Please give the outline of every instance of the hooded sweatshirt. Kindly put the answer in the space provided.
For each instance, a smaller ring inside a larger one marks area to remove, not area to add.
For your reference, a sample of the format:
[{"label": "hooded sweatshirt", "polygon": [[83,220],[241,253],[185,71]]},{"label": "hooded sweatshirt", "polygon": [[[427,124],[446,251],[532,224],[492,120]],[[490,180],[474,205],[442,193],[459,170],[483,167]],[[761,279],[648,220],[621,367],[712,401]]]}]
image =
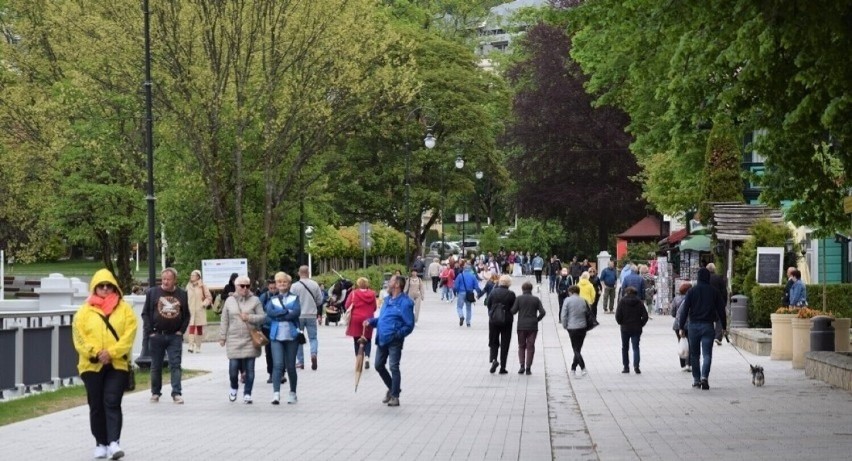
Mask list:
[{"label": "hooded sweatshirt", "polygon": [[712,323],[721,319],[722,325],[726,325],[725,302],[719,292],[710,285],[710,272],[705,268],[700,268],[697,274],[697,284],[688,291],[680,308],[677,315],[679,328],[685,329],[688,317],[690,323]]},{"label": "hooded sweatshirt", "polygon": [[372,318],[377,308],[376,293],[371,289],[362,289],[358,289],[352,290],[346,302],[346,308],[351,311],[350,321],[346,331],[346,335],[359,339],[362,335],[367,339],[372,339],[372,327],[363,328],[363,322]]},{"label": "hooded sweatshirt", "polygon": [[[93,305],[88,301],[81,306],[75,315],[72,327],[72,332],[74,345],[79,355],[78,371],[81,375],[86,372],[100,372],[103,366],[97,359],[97,355],[101,350],[105,350],[109,353],[113,367],[118,370],[129,370],[129,360],[131,356],[131,350],[137,331],[137,320],[131,306],[122,299],[122,293],[115,278],[109,270],[101,269],[94,274],[89,286],[90,292],[94,295],[97,284],[110,283],[115,287],[119,298],[118,303],[108,316],[104,312],[101,308]],[[118,339],[114,336],[106,325],[105,320],[111,325],[118,335]]]}]

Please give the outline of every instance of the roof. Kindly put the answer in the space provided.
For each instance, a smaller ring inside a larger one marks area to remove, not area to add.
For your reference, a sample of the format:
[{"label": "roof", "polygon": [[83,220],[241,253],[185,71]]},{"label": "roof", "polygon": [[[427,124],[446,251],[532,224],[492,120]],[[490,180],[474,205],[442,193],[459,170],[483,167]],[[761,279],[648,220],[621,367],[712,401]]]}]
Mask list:
[{"label": "roof", "polygon": [[711,246],[711,240],[709,236],[701,234],[690,235],[681,242],[679,246],[680,251],[710,252]]},{"label": "roof", "polygon": [[717,240],[746,241],[751,235],[749,229],[760,219],[768,219],[774,224],[784,224],[785,220],[783,214],[780,210],[763,205],[723,202],[712,203],[714,228]]},{"label": "roof", "polygon": [[679,242],[683,239],[688,235],[688,228],[683,228],[671,234],[667,237],[659,241],[658,244],[661,246],[667,245],[665,244],[673,245]]},{"label": "roof", "polygon": [[652,237],[658,239],[661,235],[661,222],[656,216],[650,215],[644,218],[616,237],[623,239],[647,238]]}]

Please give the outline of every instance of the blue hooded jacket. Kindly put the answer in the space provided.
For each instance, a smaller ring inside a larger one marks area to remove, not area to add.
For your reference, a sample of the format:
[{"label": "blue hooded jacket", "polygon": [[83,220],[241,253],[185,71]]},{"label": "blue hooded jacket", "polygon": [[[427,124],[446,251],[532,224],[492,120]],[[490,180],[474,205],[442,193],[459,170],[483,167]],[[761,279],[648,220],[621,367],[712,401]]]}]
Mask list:
[{"label": "blue hooded jacket", "polygon": [[289,292],[285,295],[279,294],[271,296],[264,307],[270,324],[270,340],[276,339],[280,328],[289,327],[289,331],[284,332],[284,337],[288,339],[294,339],[298,333],[298,323],[301,312],[298,296]]},{"label": "blue hooded jacket", "polygon": [[381,308],[380,317],[369,319],[370,326],[376,328],[376,345],[383,346],[395,341],[401,341],[413,331],[415,323],[414,312],[414,303],[408,295],[404,293],[400,293],[396,297],[390,296],[386,297]]}]

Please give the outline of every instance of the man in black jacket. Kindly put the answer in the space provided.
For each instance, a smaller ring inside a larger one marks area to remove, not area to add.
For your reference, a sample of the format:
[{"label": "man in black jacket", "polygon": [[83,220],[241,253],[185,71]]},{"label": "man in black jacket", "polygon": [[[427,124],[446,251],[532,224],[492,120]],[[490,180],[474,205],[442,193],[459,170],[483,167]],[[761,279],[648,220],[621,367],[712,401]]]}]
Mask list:
[{"label": "man in black jacket", "polygon": [[641,374],[640,367],[640,353],[639,344],[642,330],[649,318],[648,313],[645,307],[644,301],[638,298],[638,291],[633,287],[628,286],[625,290],[625,295],[618,303],[615,313],[616,322],[621,326],[623,373],[629,373],[629,356],[628,347],[631,343],[634,355],[633,359],[634,370],[636,374]]},{"label": "man in black jacket", "polygon": [[[688,334],[690,353],[690,363],[694,380],[693,387],[705,390],[709,389],[708,379],[712,361],[712,350],[715,333],[714,323],[720,320],[722,325],[726,325],[725,303],[720,293],[710,285],[710,272],[705,268],[700,268],[697,275],[697,284],[688,291],[681,307],[678,312],[678,324],[680,335],[683,336],[688,328]],[[699,369],[699,351],[703,356],[703,364]]]},{"label": "man in black jacket", "polygon": [[150,379],[152,396],[149,400],[153,403],[158,402],[161,394],[163,361],[167,353],[171,377],[171,395],[175,404],[183,404],[181,380],[181,364],[183,335],[188,327],[190,316],[186,291],[176,286],[177,271],[170,267],[163,270],[161,274],[161,286],[149,288],[141,316],[143,320],[143,331],[148,340],[151,362]]},{"label": "man in black jacket", "polygon": [[[726,278],[716,273],[716,268],[714,263],[710,263],[705,266],[710,272],[710,285],[718,291],[722,297],[722,298],[725,303],[725,309],[727,314],[728,292]],[[718,321],[714,324],[715,336],[715,341],[717,345],[721,346],[722,342],[721,340],[723,336],[722,332],[726,329],[726,325],[722,325],[720,321]]]}]

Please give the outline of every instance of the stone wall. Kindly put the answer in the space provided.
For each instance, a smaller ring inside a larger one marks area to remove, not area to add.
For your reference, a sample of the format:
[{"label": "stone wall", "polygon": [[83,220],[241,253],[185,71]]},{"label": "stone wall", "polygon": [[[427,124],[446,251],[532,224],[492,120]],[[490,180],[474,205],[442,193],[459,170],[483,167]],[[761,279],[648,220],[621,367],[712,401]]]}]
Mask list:
[{"label": "stone wall", "polygon": [[735,346],[743,350],[759,356],[769,356],[772,348],[771,339],[771,329],[737,329],[729,330],[729,337]]},{"label": "stone wall", "polygon": [[818,379],[834,386],[844,389],[848,391],[852,391],[852,353],[826,352],[807,352],[805,360],[805,373],[807,377],[814,379]]}]

